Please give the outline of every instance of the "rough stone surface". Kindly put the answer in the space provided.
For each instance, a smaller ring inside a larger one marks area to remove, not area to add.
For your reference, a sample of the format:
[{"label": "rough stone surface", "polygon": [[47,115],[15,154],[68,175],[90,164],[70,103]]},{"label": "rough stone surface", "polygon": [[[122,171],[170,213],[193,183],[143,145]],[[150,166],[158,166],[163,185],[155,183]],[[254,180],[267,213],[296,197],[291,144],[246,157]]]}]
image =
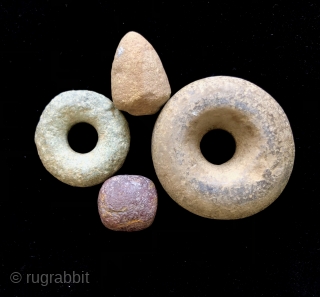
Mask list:
[{"label": "rough stone surface", "polygon": [[100,217],[103,224],[109,229],[117,231],[138,231],[146,228],[150,226],[154,220],[157,208],[157,193],[154,183],[146,177],[135,175],[119,175],[111,178],[104,182],[100,190],[98,200],[98,208]]},{"label": "rough stone surface", "polygon": [[[130,134],[128,125],[126,120],[120,111],[115,108],[111,100],[100,94],[90,91],[68,91],[60,94],[53,99],[46,107],[41,116],[35,132],[35,141],[39,156],[45,168],[54,176],[61,181],[72,186],[85,187],[92,186],[103,182],[117,171],[121,167],[124,162],[128,152],[130,143]],[[67,137],[68,133],[72,126],[81,122],[85,122],[90,124],[97,130],[98,136],[98,141],[96,147],[90,152],[83,154],[73,151],[68,142]]]},{"label": "rough stone surface", "polygon": [[158,55],[150,43],[142,36],[135,32],[128,32],[122,39],[119,44],[114,57],[111,74],[112,99],[117,108],[136,116],[141,115],[150,115],[156,113],[160,108],[170,97],[171,91],[168,79],[160,59]]},{"label": "rough stone surface", "polygon": [[[245,80],[232,77],[217,76],[198,80],[188,85],[175,94],[168,102],[160,113],[154,128],[152,140],[152,157],[157,175],[162,185],[173,200],[186,209],[200,216],[217,219],[235,219],[242,218],[255,214],[270,205],[281,193],[287,184],[293,168],[295,151],[293,136],[289,122],[284,112],[278,103],[267,93],[257,86]],[[236,150],[234,156],[224,164],[216,165],[209,163],[202,155],[200,149],[200,141],[207,132],[214,129],[223,129],[232,134],[236,142]]]}]

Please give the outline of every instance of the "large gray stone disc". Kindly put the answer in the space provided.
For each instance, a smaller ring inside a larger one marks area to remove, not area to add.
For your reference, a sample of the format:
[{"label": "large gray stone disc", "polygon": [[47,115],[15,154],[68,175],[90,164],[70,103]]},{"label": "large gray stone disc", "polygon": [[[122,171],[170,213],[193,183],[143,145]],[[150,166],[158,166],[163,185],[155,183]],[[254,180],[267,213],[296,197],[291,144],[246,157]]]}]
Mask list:
[{"label": "large gray stone disc", "polygon": [[[130,143],[130,134],[128,124],[125,118],[120,111],[115,108],[111,100],[100,94],[90,91],[68,91],[60,94],[53,99],[46,107],[41,116],[35,132],[35,141],[39,156],[45,168],[54,176],[61,181],[72,186],[85,187],[92,186],[103,182],[117,171],[121,167],[124,162],[128,152]],[[90,152],[83,154],[74,151],[69,145],[67,137],[68,133],[72,126],[81,122],[89,123],[95,128],[98,134],[98,141],[96,147]]]},{"label": "large gray stone disc", "polygon": [[[154,127],[152,142],[152,157],[156,173],[162,185],[173,200],[186,209],[200,216],[217,219],[235,219],[242,218],[255,214],[270,205],[281,193],[285,187],[292,172],[295,152],[293,136],[289,122],[284,112],[278,103],[267,93],[257,86],[245,80],[237,78],[224,76],[204,78],[194,82],[181,89],[169,100],[161,112]],[[209,163],[203,156],[200,149],[200,141],[205,134],[214,129],[223,129],[232,134],[236,143],[236,150],[234,156],[224,164],[216,165]]]}]

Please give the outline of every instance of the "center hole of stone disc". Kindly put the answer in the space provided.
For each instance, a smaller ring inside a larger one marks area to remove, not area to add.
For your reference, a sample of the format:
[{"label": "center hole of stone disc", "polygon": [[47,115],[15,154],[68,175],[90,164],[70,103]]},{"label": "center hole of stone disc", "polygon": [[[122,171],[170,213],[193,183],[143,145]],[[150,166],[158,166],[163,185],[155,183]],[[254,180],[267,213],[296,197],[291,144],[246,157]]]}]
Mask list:
[{"label": "center hole of stone disc", "polygon": [[216,129],[210,131],[204,135],[200,143],[200,148],[203,155],[207,161],[211,163],[216,165],[220,165],[226,162],[231,159],[235,152],[236,146],[235,140],[232,135],[228,132],[224,130],[220,129]]},{"label": "center hole of stone disc", "polygon": [[94,149],[97,143],[98,139],[98,135],[96,129],[91,125],[87,123],[78,123],[71,128],[68,134],[68,141],[71,148],[75,151],[79,153],[87,153]]}]

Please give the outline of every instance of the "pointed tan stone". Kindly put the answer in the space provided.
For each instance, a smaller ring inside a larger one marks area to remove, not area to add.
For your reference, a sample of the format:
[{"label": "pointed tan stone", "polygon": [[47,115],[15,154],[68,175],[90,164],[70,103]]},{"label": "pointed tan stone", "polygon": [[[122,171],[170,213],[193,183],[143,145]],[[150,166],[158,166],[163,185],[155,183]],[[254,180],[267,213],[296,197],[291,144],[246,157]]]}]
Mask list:
[{"label": "pointed tan stone", "polygon": [[144,37],[137,33],[131,31],[123,37],[119,44],[115,54],[111,72],[112,99],[117,109],[125,111],[133,115],[150,115],[156,113],[165,102],[170,98],[171,90],[168,79],[159,56],[152,46]]}]

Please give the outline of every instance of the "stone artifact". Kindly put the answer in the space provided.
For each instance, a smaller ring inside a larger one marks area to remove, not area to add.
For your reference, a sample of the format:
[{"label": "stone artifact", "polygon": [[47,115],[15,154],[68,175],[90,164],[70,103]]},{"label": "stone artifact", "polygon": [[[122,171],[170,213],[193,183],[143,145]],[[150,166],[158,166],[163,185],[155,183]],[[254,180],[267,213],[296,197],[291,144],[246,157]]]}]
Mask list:
[{"label": "stone artifact", "polygon": [[114,57],[111,74],[112,100],[117,108],[136,116],[143,115],[150,115],[156,113],[160,108],[170,97],[171,91],[168,79],[160,59],[157,53],[149,42],[142,36],[135,32],[128,32],[122,39],[119,44]]},{"label": "stone artifact", "polygon": [[[117,171],[121,167],[124,162],[128,152],[130,143],[130,134],[128,125],[126,120],[120,111],[115,108],[111,100],[100,94],[90,91],[68,91],[60,94],[53,99],[46,107],[41,116],[35,132],[35,141],[39,156],[45,168],[54,176],[61,181],[72,186],[83,187],[92,186],[103,182]],[[90,152],[83,154],[73,151],[69,145],[67,138],[68,133],[72,126],[81,122],[85,122],[90,124],[97,130],[98,136],[98,141],[96,147]]]},{"label": "stone artifact", "polygon": [[157,192],[154,184],[152,181],[145,177],[137,175],[117,175],[105,181],[100,190],[98,200],[98,208],[100,217],[103,224],[109,229],[117,231],[138,231],[146,228],[150,226],[154,220],[157,208]]},{"label": "stone artifact", "polygon": [[[272,203],[281,193],[287,184],[293,168],[295,151],[293,136],[289,122],[284,112],[278,103],[266,92],[254,84],[240,78],[222,76],[204,78],[194,82],[181,89],[170,99],[161,112],[155,125],[152,138],[152,156],[156,173],[162,185],[173,200],[186,209],[200,216],[216,219],[238,219],[252,215],[262,210]],[[207,132],[214,129],[222,129],[228,131],[234,137],[236,144],[236,150],[234,156],[228,161],[220,165],[211,164],[204,158],[200,150],[200,141]]]}]

